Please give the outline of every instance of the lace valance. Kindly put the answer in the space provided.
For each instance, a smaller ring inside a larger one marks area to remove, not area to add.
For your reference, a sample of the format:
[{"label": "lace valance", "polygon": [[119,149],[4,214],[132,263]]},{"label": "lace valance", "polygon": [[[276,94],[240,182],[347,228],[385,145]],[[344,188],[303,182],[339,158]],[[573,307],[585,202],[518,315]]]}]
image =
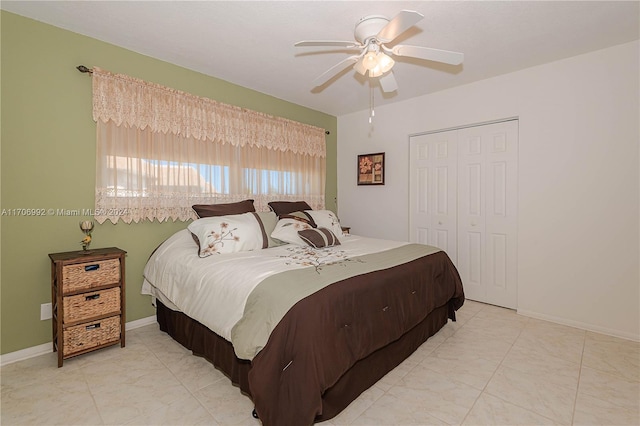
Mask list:
[{"label": "lace valance", "polygon": [[184,137],[238,146],[265,147],[269,149],[284,151],[324,158],[326,154],[324,129],[290,120],[238,107],[120,74],[116,74],[93,67],[93,119],[105,123],[112,120],[117,126],[124,125],[131,128],[148,129],[154,132],[169,133]]}]

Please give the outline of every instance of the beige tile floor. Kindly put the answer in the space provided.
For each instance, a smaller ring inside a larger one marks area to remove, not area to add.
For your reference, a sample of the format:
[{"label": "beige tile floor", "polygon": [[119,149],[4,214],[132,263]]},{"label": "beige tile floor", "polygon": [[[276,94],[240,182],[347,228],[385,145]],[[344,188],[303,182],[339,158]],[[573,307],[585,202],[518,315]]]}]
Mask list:
[{"label": "beige tile floor", "polygon": [[[364,393],[337,417],[322,424],[329,425],[547,425],[640,425],[640,343],[620,339],[520,316],[510,310],[468,301],[458,313],[458,322],[448,324],[402,364]],[[260,425],[251,416],[252,402],[204,359],[194,356],[153,325],[129,331],[126,348],[113,347],[65,361],[63,368],[57,369],[56,354],[49,354],[1,367],[1,402],[0,421],[2,425]]]}]

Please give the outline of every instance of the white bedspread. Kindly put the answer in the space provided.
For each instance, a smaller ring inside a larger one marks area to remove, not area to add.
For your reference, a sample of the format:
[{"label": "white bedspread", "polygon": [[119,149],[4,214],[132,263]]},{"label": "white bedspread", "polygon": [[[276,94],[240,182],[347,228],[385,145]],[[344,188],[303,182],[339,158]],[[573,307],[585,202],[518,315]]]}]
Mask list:
[{"label": "white bedspread", "polygon": [[141,294],[148,294],[171,302],[171,308],[182,311],[190,317],[197,320],[225,339],[231,342],[231,329],[242,317],[247,298],[251,292],[262,280],[271,275],[294,268],[317,267],[343,259],[392,249],[408,243],[366,238],[354,235],[340,237],[341,245],[313,251],[317,256],[308,256],[309,248],[289,244],[273,248],[243,252],[217,255],[201,258],[197,254],[198,249],[189,231],[185,229],[176,233],[161,245],[150,258],[144,270],[144,281]]}]

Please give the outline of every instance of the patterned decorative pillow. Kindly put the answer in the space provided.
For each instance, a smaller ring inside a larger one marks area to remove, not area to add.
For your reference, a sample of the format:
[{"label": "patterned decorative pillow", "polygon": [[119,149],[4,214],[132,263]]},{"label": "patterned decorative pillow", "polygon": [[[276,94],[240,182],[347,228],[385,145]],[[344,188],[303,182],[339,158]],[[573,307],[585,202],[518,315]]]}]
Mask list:
[{"label": "patterned decorative pillow", "polygon": [[198,256],[202,258],[215,254],[220,254],[261,249],[267,247],[266,234],[263,234],[261,225],[254,213],[243,213],[245,214],[210,217],[198,219],[189,224],[188,228],[199,246]]},{"label": "patterned decorative pillow", "polygon": [[334,212],[329,210],[307,210],[302,213],[308,214],[313,220],[317,227],[322,227],[326,228],[330,230],[336,235],[343,235],[342,228],[338,218]]},{"label": "patterned decorative pillow", "polygon": [[298,234],[302,240],[306,242],[310,246],[316,248],[330,247],[333,246],[340,245],[340,242],[336,236],[332,231],[328,229],[323,227],[317,228],[298,231]]},{"label": "patterned decorative pillow", "polygon": [[288,243],[300,245],[304,245],[307,243],[299,237],[298,231],[313,229],[313,227],[308,220],[293,216],[289,216],[282,218],[278,221],[274,230],[271,235],[272,238]]},{"label": "patterned decorative pillow", "polygon": [[198,204],[192,206],[193,210],[195,211],[199,218],[220,216],[241,214],[251,212],[255,212],[254,201],[252,198],[238,202],[221,204]]}]

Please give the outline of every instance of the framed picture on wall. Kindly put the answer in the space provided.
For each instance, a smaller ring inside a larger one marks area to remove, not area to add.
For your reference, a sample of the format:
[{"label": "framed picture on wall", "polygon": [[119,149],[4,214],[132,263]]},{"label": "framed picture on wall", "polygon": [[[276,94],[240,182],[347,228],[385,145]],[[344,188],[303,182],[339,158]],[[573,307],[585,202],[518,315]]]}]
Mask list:
[{"label": "framed picture on wall", "polygon": [[368,154],[358,155],[357,168],[358,169],[357,176],[357,185],[384,185],[385,177],[385,153],[376,153],[374,154]]}]

